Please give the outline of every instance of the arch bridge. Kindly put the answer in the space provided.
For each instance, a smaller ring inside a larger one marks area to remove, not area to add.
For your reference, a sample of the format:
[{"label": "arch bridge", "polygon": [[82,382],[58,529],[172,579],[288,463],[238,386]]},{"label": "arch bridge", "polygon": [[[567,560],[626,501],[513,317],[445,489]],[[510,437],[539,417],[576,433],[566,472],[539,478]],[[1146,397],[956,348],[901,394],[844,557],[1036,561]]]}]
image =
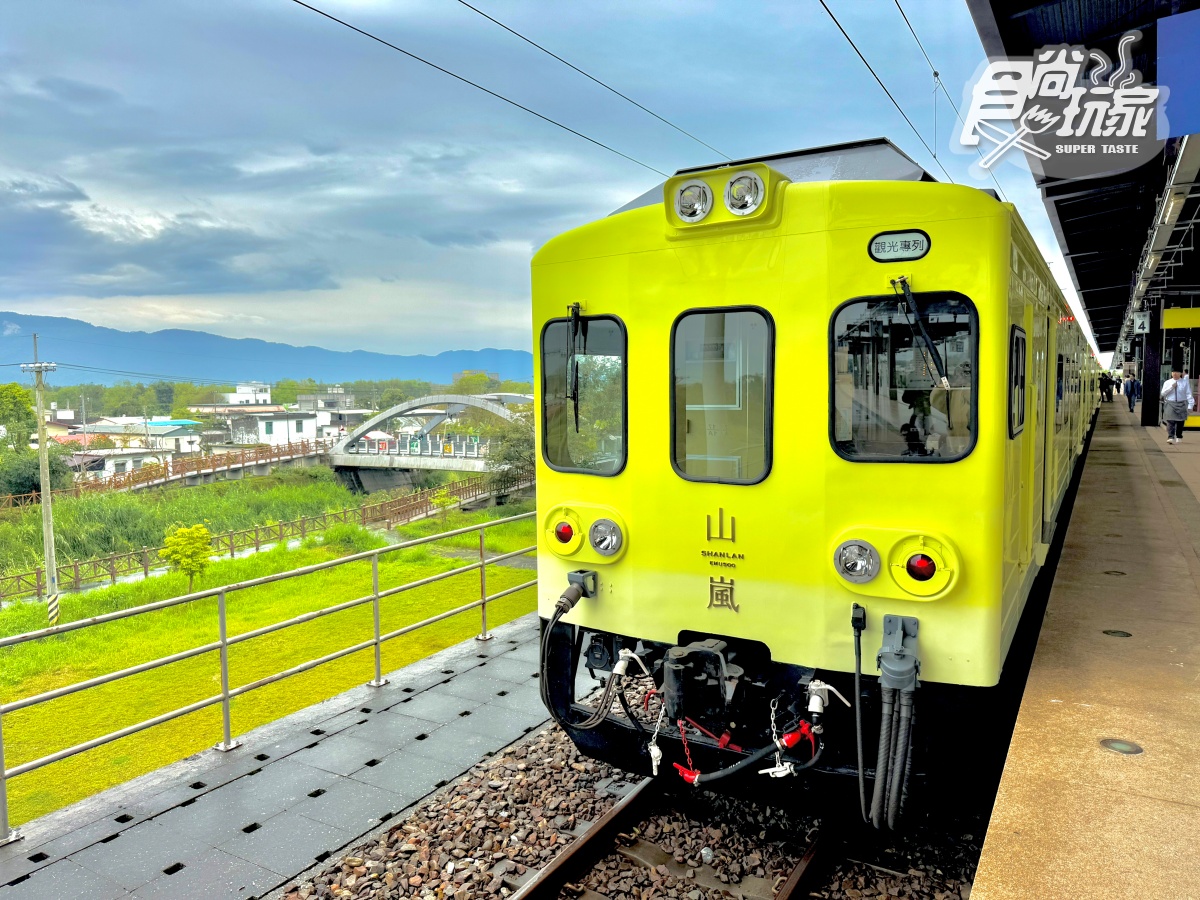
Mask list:
[{"label": "arch bridge", "polygon": [[[490,441],[471,436],[451,435],[436,439],[432,435],[440,425],[469,408],[481,409],[509,422],[515,417],[508,407],[532,402],[532,395],[498,393],[481,395],[437,394],[405,401],[377,414],[351,431],[330,449],[329,462],[337,468],[408,469],[431,469],[481,472],[485,470]],[[411,435],[398,435],[392,440],[366,439],[367,434],[399,416],[419,417],[425,420],[420,430]]]}]

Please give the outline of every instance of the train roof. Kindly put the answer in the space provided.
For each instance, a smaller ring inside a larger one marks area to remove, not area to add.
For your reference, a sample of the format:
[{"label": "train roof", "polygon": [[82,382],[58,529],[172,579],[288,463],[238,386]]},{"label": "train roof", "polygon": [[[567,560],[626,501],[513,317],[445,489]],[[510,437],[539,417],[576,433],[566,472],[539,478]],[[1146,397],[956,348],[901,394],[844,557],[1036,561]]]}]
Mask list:
[{"label": "train roof", "polygon": [[[935,182],[935,178],[889,140],[881,137],[747,158],[678,170],[675,175],[725,168],[739,168],[751,163],[766,163],[793,182],[885,180],[890,181],[918,181]],[[661,202],[663,184],[662,182],[612,213],[617,213]]]}]

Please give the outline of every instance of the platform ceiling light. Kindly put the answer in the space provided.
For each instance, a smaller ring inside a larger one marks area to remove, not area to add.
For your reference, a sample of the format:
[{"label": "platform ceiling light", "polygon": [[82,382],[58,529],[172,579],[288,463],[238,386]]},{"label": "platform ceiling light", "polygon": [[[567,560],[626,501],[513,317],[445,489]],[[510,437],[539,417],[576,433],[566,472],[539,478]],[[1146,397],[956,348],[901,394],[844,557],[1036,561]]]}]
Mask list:
[{"label": "platform ceiling light", "polygon": [[678,188],[675,197],[675,210],[680,219],[690,223],[702,221],[709,213],[713,207],[713,193],[706,182],[698,180],[693,180],[682,183]]},{"label": "platform ceiling light", "polygon": [[620,550],[623,543],[623,535],[619,526],[612,519],[602,518],[593,523],[589,530],[589,541],[593,549],[602,556],[612,556]]},{"label": "platform ceiling light", "polygon": [[745,171],[735,175],[727,184],[725,190],[725,203],[730,212],[739,216],[749,215],[760,207],[765,196],[765,189],[763,181],[757,173],[750,171]]},{"label": "platform ceiling light", "polygon": [[861,540],[848,540],[839,545],[834,554],[834,564],[839,574],[848,581],[859,584],[868,582],[876,576],[881,568],[880,557],[876,549],[868,542]]}]

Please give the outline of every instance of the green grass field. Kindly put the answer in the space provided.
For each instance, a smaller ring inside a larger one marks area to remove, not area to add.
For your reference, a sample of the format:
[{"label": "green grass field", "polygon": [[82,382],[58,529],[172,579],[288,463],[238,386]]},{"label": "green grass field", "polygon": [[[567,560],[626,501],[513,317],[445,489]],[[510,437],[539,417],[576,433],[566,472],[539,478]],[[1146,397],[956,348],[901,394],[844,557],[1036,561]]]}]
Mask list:
[{"label": "green grass field", "polygon": [[[359,506],[368,499],[346,489],[328,467],[285,468],[266,476],[193,487],[176,486],[135,492],[94,494],[57,499],[54,503],[56,547],[59,563],[160,546],[169,526],[206,523],[213,534],[295,519],[331,510]],[[0,572],[29,571],[42,563],[41,507],[32,506],[0,511]]]},{"label": "green grass field", "polygon": [[[217,640],[217,599],[212,598],[0,650],[0,701],[10,702]],[[213,652],[7,715],[2,723],[8,768],[220,693],[218,653]],[[8,786],[11,822],[19,824],[214,745],[222,738],[221,707],[217,705],[15,778]],[[365,605],[236,645],[229,650],[231,687],[236,687],[370,638],[373,632],[371,606]],[[227,603],[229,636],[371,593],[370,562],[362,561],[305,576],[229,594]],[[234,699],[231,704],[234,736],[362,684],[373,677],[373,651],[368,649]],[[196,589],[236,582],[332,559],[382,539],[341,527],[329,534],[329,545],[313,542],[298,550],[276,549],[243,559],[214,563]],[[479,598],[479,572],[471,572],[382,600],[382,628],[384,633]],[[175,574],[62,598],[62,621],[71,621],[183,594],[186,577]],[[480,611],[471,610],[382,645],[383,671],[393,670],[479,633]],[[380,557],[380,587],[386,589],[469,563],[421,547]],[[16,634],[45,627],[45,606],[37,603],[19,603],[0,611],[0,635]],[[533,519],[489,530],[488,550],[498,554],[535,543]],[[478,513],[455,513],[418,525],[429,533],[526,511],[530,505],[513,505]],[[504,623],[535,608],[535,592],[531,588],[489,604],[489,627]],[[493,565],[487,572],[489,594],[531,580],[535,572]],[[477,538],[469,534],[469,546],[477,548]]]}]

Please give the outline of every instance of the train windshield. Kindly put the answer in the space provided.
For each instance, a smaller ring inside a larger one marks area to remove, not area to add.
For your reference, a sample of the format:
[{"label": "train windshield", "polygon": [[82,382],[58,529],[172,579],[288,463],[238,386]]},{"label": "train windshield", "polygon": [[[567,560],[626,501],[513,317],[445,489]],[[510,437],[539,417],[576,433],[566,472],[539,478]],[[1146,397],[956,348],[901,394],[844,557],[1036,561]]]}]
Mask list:
[{"label": "train windshield", "polygon": [[723,309],[687,313],[677,320],[672,335],[672,458],[677,473],[690,480],[752,485],[766,478],[770,467],[771,396],[773,372],[773,322],[764,311],[757,309]]},{"label": "train windshield", "polygon": [[946,292],[914,294],[922,325],[945,366],[949,387],[941,385],[935,363],[912,312],[902,295],[847,302],[836,312],[832,329],[832,439],[839,456],[856,461],[949,462],[966,456],[974,446],[976,429],[977,315],[972,303],[963,295]]},{"label": "train windshield", "polygon": [[543,454],[547,464],[556,469],[602,475],[614,475],[624,467],[626,450],[626,338],[623,325],[616,318],[605,316],[551,321],[542,332],[542,353]]}]

